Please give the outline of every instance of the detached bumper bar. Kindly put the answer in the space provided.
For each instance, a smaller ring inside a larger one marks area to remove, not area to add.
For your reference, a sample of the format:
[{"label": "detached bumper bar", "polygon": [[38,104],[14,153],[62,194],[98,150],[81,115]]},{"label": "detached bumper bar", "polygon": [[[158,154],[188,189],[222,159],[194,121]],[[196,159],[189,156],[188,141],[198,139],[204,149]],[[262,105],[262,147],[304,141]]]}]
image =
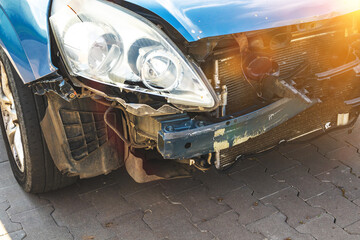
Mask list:
[{"label": "detached bumper bar", "polygon": [[164,125],[158,135],[158,149],[165,159],[184,159],[220,151],[243,143],[262,134],[263,134],[287,121],[312,106],[314,102],[308,103],[299,98],[283,98],[275,103],[243,116],[222,122],[200,127],[196,127],[188,130],[169,132]]}]

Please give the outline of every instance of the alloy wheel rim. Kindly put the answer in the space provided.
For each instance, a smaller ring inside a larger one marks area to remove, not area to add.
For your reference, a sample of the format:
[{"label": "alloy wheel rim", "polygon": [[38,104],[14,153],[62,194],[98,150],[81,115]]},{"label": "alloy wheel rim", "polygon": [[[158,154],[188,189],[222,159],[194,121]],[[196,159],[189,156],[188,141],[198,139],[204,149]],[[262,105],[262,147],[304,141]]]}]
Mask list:
[{"label": "alloy wheel rim", "polygon": [[6,134],[16,165],[19,171],[23,173],[25,170],[25,165],[23,144],[22,142],[20,126],[19,127],[18,117],[14,101],[14,98],[9,85],[8,77],[5,70],[4,64],[0,60],[0,92],[1,102],[0,104],[1,108],[1,112]]}]

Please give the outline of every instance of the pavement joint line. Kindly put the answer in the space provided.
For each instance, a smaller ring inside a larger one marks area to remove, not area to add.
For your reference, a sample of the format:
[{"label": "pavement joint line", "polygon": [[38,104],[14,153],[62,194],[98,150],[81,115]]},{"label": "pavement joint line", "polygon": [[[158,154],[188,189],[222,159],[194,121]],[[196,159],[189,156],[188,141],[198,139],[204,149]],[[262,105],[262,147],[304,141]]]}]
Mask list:
[{"label": "pavement joint line", "polygon": [[53,209],[50,214],[50,216],[53,220],[57,227],[61,228],[66,229],[72,238],[74,240],[75,240],[75,237],[67,226],[63,226],[59,225],[55,218],[54,218],[53,214],[55,211],[55,207],[52,205],[51,204],[52,209]]}]

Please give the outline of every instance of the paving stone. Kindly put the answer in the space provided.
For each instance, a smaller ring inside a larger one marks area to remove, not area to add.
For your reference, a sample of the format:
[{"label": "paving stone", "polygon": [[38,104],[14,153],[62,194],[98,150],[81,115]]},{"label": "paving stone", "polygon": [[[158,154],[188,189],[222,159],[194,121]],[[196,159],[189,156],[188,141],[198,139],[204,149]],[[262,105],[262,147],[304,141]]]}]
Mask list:
[{"label": "paving stone", "polygon": [[259,200],[252,196],[252,190],[247,187],[243,187],[243,188],[236,190],[225,195],[223,201],[232,209],[236,211],[239,215],[239,220],[238,218],[239,223],[245,225],[263,218],[277,212],[275,208],[268,206],[263,205]]},{"label": "paving stone", "polygon": [[44,206],[49,204],[49,201],[44,199],[40,199],[37,195],[24,192],[22,188],[17,184],[14,185],[0,189],[0,202],[5,199],[2,198],[4,198],[8,201],[11,206],[11,207],[7,212],[10,216],[19,213],[27,211]]},{"label": "paving stone", "polygon": [[177,195],[175,195],[169,198],[172,203],[180,203],[189,211],[191,215],[191,219],[193,222],[197,222],[211,219],[229,210],[228,206],[218,204],[215,199],[211,199],[207,191],[204,187],[201,186],[199,187]]},{"label": "paving stone", "polygon": [[0,135],[0,163],[8,161],[8,157],[5,145],[1,134]]},{"label": "paving stone", "polygon": [[23,230],[19,230],[19,231],[14,232],[1,236],[0,235],[0,240],[21,240],[25,239],[26,235],[26,234]]},{"label": "paving stone", "polygon": [[265,173],[265,168],[259,165],[240,172],[233,173],[235,174],[230,175],[233,179],[237,179],[244,182],[253,190],[254,190],[254,196],[260,199],[273,194],[283,189],[288,187],[288,185],[284,183],[279,182],[272,178],[269,174]]},{"label": "paving stone", "polygon": [[314,207],[319,207],[326,210],[330,214],[336,219],[336,224],[343,228],[359,220],[360,220],[360,207],[350,201],[342,196],[342,192],[338,189],[334,189],[321,195],[308,200],[309,204]]},{"label": "paving stone", "polygon": [[117,184],[119,180],[119,170],[116,170],[107,175],[102,175],[92,178],[82,179],[78,180],[76,184],[78,188],[78,192],[80,195],[88,193],[108,186],[113,184]]},{"label": "paving stone", "polygon": [[88,209],[94,207],[86,201],[79,197],[78,187],[75,185],[74,185],[58,190],[43,194],[40,194],[40,198],[46,200],[50,201],[54,208],[55,209],[52,215],[56,220],[59,225],[63,225],[67,224],[63,221],[67,219],[65,218],[68,216],[83,210]]},{"label": "paving stone", "polygon": [[274,206],[281,211],[280,212],[284,214],[287,218],[286,222],[292,227],[296,227],[309,221],[313,218],[321,215],[324,211],[320,209],[311,207],[307,204],[301,199],[297,195],[298,191],[292,188],[288,188],[279,192],[276,194],[266,198],[262,200],[265,204]]},{"label": "paving stone", "polygon": [[223,196],[224,194],[242,187],[245,185],[244,182],[237,179],[234,179],[226,174],[224,174],[218,173],[214,168],[208,172],[199,174],[195,177],[198,179],[205,185],[208,190],[210,196],[213,197]]},{"label": "paving stone", "polygon": [[206,232],[202,232],[191,223],[190,218],[190,214],[182,205],[178,204],[173,204],[169,202],[166,202],[153,206],[147,211],[145,213],[143,219],[147,224],[154,232],[156,236],[160,239],[180,239],[178,240],[187,239],[211,239],[214,237],[212,235]]},{"label": "paving stone", "polygon": [[9,162],[3,162],[1,163],[0,164],[0,189],[3,188],[18,184],[14,177],[11,169],[10,164]]},{"label": "paving stone", "polygon": [[255,233],[260,233],[268,239],[275,240],[284,240],[288,239],[295,240],[299,239],[300,240],[315,240],[311,235],[301,234],[291,227],[286,223],[286,216],[280,213],[275,213],[275,214],[260,220],[247,226],[249,230]]},{"label": "paving stone", "polygon": [[136,183],[132,178],[127,172],[125,168],[123,167],[112,174],[112,175],[116,181],[116,183],[119,188],[122,195],[125,196],[133,194],[148,188],[154,187],[154,186],[159,184],[157,181],[145,183]]},{"label": "paving stone", "polygon": [[114,240],[145,240],[143,239],[149,240],[153,240],[157,239],[153,232],[149,227],[142,219],[144,215],[143,211],[138,210],[133,212],[117,217],[104,225],[105,228],[117,235],[117,236],[109,239]]},{"label": "paving stone", "polygon": [[297,151],[306,147],[310,146],[310,143],[295,143],[289,142],[291,143],[286,143],[278,147],[278,150],[280,153],[285,155],[294,151]]},{"label": "paving stone", "polygon": [[85,194],[80,197],[83,202],[88,201],[92,205],[93,205],[98,212],[97,219],[102,223],[114,218],[130,212],[134,211],[138,208],[126,201],[122,195],[118,185],[112,185],[86,194]]},{"label": "paving stone", "polygon": [[289,158],[294,159],[300,162],[306,167],[310,169],[309,173],[310,172],[313,175],[317,175],[335,168],[341,164],[338,161],[334,160],[330,160],[321,155],[314,146],[308,146],[306,147],[301,149],[287,154],[286,156]]},{"label": "paving stone", "polygon": [[340,134],[333,137],[340,141],[344,141],[350,144],[358,149],[360,149],[360,126],[355,127],[357,128],[352,129],[354,130],[349,134],[349,132],[345,132],[342,134]]},{"label": "paving stone", "polygon": [[314,219],[311,221],[307,223],[296,228],[299,232],[310,234],[316,238],[318,240],[354,240],[359,239],[359,236],[351,235],[346,232],[341,228],[338,225],[334,224],[334,218],[327,214],[323,214],[318,218]]},{"label": "paving stone", "polygon": [[210,232],[214,234],[217,238],[221,239],[232,240],[239,240],[237,239],[245,240],[249,240],[264,239],[260,234],[252,233],[243,226],[237,222],[238,216],[234,211],[230,211],[210,220],[203,223],[199,224],[199,228]]},{"label": "paving stone", "polygon": [[328,172],[322,174],[316,177],[319,179],[323,182],[329,182],[333,184],[339,188],[343,191],[343,195],[350,200],[354,200],[355,199],[360,198],[360,179],[352,174],[350,168],[346,166],[342,165],[341,166]]},{"label": "paving stone", "polygon": [[151,187],[137,192],[130,195],[125,196],[125,199],[130,203],[137,207],[141,208],[144,210],[148,208],[152,205],[161,202],[166,201],[166,197],[162,194],[164,190],[161,185],[158,184]]},{"label": "paving stone", "polygon": [[337,140],[329,135],[324,135],[322,136],[317,138],[311,142],[311,143],[317,147],[318,151],[319,152],[323,155],[325,155],[328,153],[340,148],[347,146],[347,144],[343,141],[341,141]]},{"label": "paving stone", "polygon": [[329,183],[324,183],[317,179],[315,177],[308,173],[308,169],[302,166],[297,166],[292,169],[282,172],[274,176],[274,178],[280,181],[283,181],[292,186],[296,188],[299,192],[299,197],[305,200],[318,195],[327,191],[335,187]]},{"label": "paving stone", "polygon": [[43,207],[34,209],[11,216],[12,221],[17,222],[21,222],[23,229],[26,233],[26,240],[64,240],[73,239],[72,235],[69,232],[65,227],[59,227],[55,222],[51,215],[54,209],[50,206],[45,206]]},{"label": "paving stone", "polygon": [[328,153],[327,157],[331,159],[335,159],[341,162],[345,165],[351,168],[351,172],[360,177],[360,154],[357,153],[357,149],[353,147],[343,147],[345,148],[338,149],[329,153]]},{"label": "paving stone", "polygon": [[278,151],[269,151],[268,153],[262,154],[257,157],[258,161],[268,170],[266,172],[271,175],[272,175],[276,173],[290,168],[296,165],[299,165],[300,163],[292,159],[289,159],[285,157]]},{"label": "paving stone", "polygon": [[236,164],[231,167],[227,172],[230,174],[241,171],[251,168],[258,165],[259,164],[256,158],[248,157],[250,158],[246,158],[240,159],[236,162]]},{"label": "paving stone", "polygon": [[175,195],[193,188],[195,188],[201,184],[201,182],[192,178],[187,178],[183,179],[179,179],[167,180],[160,181],[160,185],[162,186],[164,190],[163,191],[164,195],[169,196]]},{"label": "paving stone", "polygon": [[85,209],[68,216],[64,220],[64,225],[60,225],[66,227],[74,237],[76,239],[107,239],[116,235],[116,234],[104,228],[100,222],[96,220],[97,210],[89,208],[91,209]]},{"label": "paving stone", "polygon": [[4,203],[0,203],[0,236],[9,235],[7,234],[15,232],[23,229],[20,223],[15,223],[11,221],[6,211],[10,208],[10,204],[7,202],[2,202]]},{"label": "paving stone", "polygon": [[356,235],[360,235],[360,221],[358,221],[345,228],[343,229],[346,231],[351,234]]}]

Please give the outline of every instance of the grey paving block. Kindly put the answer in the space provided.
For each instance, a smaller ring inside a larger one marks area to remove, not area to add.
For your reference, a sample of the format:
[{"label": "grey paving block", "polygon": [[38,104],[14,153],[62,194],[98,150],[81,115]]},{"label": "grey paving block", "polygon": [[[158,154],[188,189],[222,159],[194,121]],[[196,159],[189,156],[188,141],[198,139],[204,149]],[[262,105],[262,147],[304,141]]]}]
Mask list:
[{"label": "grey paving block", "polygon": [[345,165],[351,168],[351,172],[360,177],[360,156],[357,152],[357,149],[353,147],[343,147],[345,148],[338,149],[332,152],[328,153],[327,157],[333,159],[335,159],[341,162]]},{"label": "grey paving block", "polygon": [[8,161],[8,158],[6,149],[3,139],[2,135],[0,133],[0,163]]},{"label": "grey paving block", "polygon": [[307,222],[316,217],[322,214],[325,211],[318,208],[311,207],[307,204],[301,199],[297,195],[298,191],[292,188],[288,188],[262,200],[265,204],[274,206],[281,211],[280,212],[284,214],[287,218],[286,222],[291,226],[295,228],[296,227]]},{"label": "grey paving block", "polygon": [[294,151],[296,151],[306,147],[310,145],[310,143],[295,143],[289,142],[291,143],[286,143],[280,146],[279,145],[278,151],[283,154],[285,154],[285,155]]},{"label": "grey paving block", "polygon": [[192,178],[183,178],[185,179],[180,179],[166,180],[160,181],[160,185],[162,186],[164,190],[163,191],[164,195],[169,196],[171,196],[189,190],[198,186],[202,183],[201,182]]},{"label": "grey paving block", "polygon": [[265,173],[265,168],[261,166],[258,165],[256,166],[243,171],[234,173],[235,174],[229,175],[234,179],[239,180],[245,182],[253,191],[254,189],[254,196],[260,199],[270,195],[274,194],[279,191],[288,187],[288,185],[284,183],[279,182],[274,179],[267,173]]},{"label": "grey paving block", "polygon": [[124,167],[114,172],[113,173],[112,175],[116,181],[116,183],[118,186],[122,195],[125,196],[130,195],[148,188],[155,187],[153,186],[158,185],[158,181],[153,182],[143,183],[136,183],[132,178],[127,172],[125,168]]},{"label": "grey paving block", "polygon": [[306,167],[310,169],[310,173],[313,175],[317,175],[335,168],[341,164],[338,161],[334,160],[330,160],[322,155],[318,152],[317,151],[316,147],[312,146],[308,146],[306,147],[301,149],[287,154],[285,155],[289,158],[294,159],[300,162]]},{"label": "grey paving block", "polygon": [[360,129],[358,125],[357,127],[355,127],[353,131],[349,134],[348,132],[345,132],[342,134],[340,134],[333,137],[340,141],[344,141],[350,144],[358,149],[360,149]]},{"label": "grey paving block", "polygon": [[90,192],[81,196],[81,202],[87,202],[93,206],[94,206],[98,213],[97,218],[102,224],[114,218],[136,210],[138,207],[126,201],[122,195],[118,183],[92,192]]},{"label": "grey paving block", "polygon": [[360,235],[360,221],[358,221],[354,223],[349,226],[348,225],[345,229],[344,227],[344,230],[353,235]]},{"label": "grey paving block", "polygon": [[347,144],[343,141],[336,140],[336,139],[329,135],[324,135],[318,138],[317,138],[311,142],[312,144],[316,146],[318,150],[322,155],[326,155],[328,153],[340,148],[347,146]]},{"label": "grey paving block", "polygon": [[148,208],[152,205],[161,202],[166,201],[166,197],[162,194],[164,190],[161,185],[157,184],[148,188],[146,188],[135,193],[125,196],[125,199],[130,203],[137,207],[141,208],[144,210]]},{"label": "grey paving block", "polygon": [[238,220],[240,224],[246,225],[253,222],[263,218],[277,212],[275,208],[268,206],[263,205],[259,200],[252,195],[252,190],[247,187],[243,187],[243,188],[236,190],[225,195],[223,200],[230,208],[234,210],[240,215]]},{"label": "grey paving block", "polygon": [[348,166],[341,165],[341,166],[328,172],[322,174],[317,176],[318,180],[319,179],[323,182],[329,182],[333,184],[339,188],[343,191],[343,195],[350,200],[354,200],[360,198],[360,179],[353,174],[352,175],[351,170]]},{"label": "grey paving block", "polygon": [[44,199],[40,199],[37,195],[24,192],[22,188],[17,184],[16,184],[9,187],[0,189],[0,201],[4,198],[8,201],[11,206],[11,208],[7,211],[10,216],[19,213],[27,211],[44,206],[49,204],[49,201]]},{"label": "grey paving block", "polygon": [[360,220],[360,207],[350,201],[342,196],[342,191],[338,189],[334,189],[321,195],[308,200],[309,204],[314,207],[319,207],[326,210],[330,214],[336,219],[336,224],[343,228],[359,220]]},{"label": "grey paving block", "polygon": [[234,179],[226,174],[224,174],[218,173],[214,168],[209,171],[205,173],[197,174],[196,178],[202,182],[206,187],[208,190],[208,192],[211,197],[215,197],[222,196],[227,193],[242,187],[245,185],[244,182],[238,179]]},{"label": "grey paving block", "polygon": [[0,235],[0,240],[21,240],[25,239],[26,235],[26,234],[23,230],[19,230],[19,231],[14,232],[1,236]]},{"label": "grey paving block", "polygon": [[3,162],[1,163],[0,164],[0,189],[3,188],[11,186],[17,184],[17,182],[14,177],[11,169],[10,164],[9,162]]},{"label": "grey paving block", "polygon": [[259,164],[256,158],[251,158],[251,157],[249,158],[239,159],[234,166],[230,169],[227,171],[231,174],[236,172],[245,170],[255,166]]},{"label": "grey paving block", "polygon": [[102,188],[106,187],[110,185],[118,183],[119,173],[120,170],[116,170],[107,175],[102,175],[92,178],[82,179],[78,180],[76,184],[78,187],[78,192],[80,195],[85,194],[89,192],[95,191]]},{"label": "grey paving block", "polygon": [[59,190],[51,192],[44,194],[40,194],[40,198],[46,200],[50,201],[54,208],[55,209],[52,215],[55,219],[59,225],[66,225],[66,219],[68,216],[83,210],[94,207],[86,201],[80,198],[79,195],[78,189],[76,185],[72,185],[72,186]]},{"label": "grey paving block", "polygon": [[107,230],[112,232],[118,236],[110,238],[112,240],[149,240],[153,240],[157,239],[153,232],[149,227],[142,219],[144,215],[143,211],[138,210],[133,212],[123,215],[112,220],[105,224],[104,226]]},{"label": "grey paving block", "polygon": [[43,207],[34,209],[11,216],[12,221],[19,222],[22,224],[23,229],[26,233],[26,240],[50,240],[48,239],[57,240],[70,240],[74,238],[69,232],[67,228],[58,226],[55,222],[51,215],[53,211],[53,207],[49,206],[45,206]]},{"label": "grey paving block", "polygon": [[242,240],[261,240],[265,238],[261,235],[256,233],[252,233],[243,226],[237,222],[238,216],[234,211],[230,211],[210,220],[203,223],[199,224],[199,228],[213,233],[218,239],[235,240],[241,239]]},{"label": "grey paving block", "polygon": [[102,224],[96,219],[97,211],[91,208],[89,209],[84,209],[66,217],[62,220],[64,221],[62,226],[64,226],[68,229],[75,239],[107,239],[116,236],[116,234],[104,228]]},{"label": "grey paving block", "polygon": [[193,239],[211,239],[214,237],[212,235],[206,232],[202,232],[191,223],[190,218],[190,214],[182,205],[178,204],[173,204],[169,202],[165,202],[157,205],[153,206],[146,212],[143,218],[144,222],[153,230],[155,235],[160,239]]},{"label": "grey paving block", "polygon": [[316,238],[318,240],[354,240],[359,239],[359,236],[350,235],[341,228],[338,225],[334,224],[334,218],[327,214],[323,214],[318,218],[314,219],[311,221],[307,223],[296,228],[299,232],[310,234]]},{"label": "grey paving block", "polygon": [[268,170],[266,172],[271,175],[275,174],[276,173],[290,168],[296,165],[299,165],[300,163],[292,159],[289,159],[285,157],[278,151],[269,151],[268,153],[262,154],[257,157],[258,161]]},{"label": "grey paving block", "polygon": [[211,219],[229,210],[228,206],[218,204],[215,199],[211,199],[206,189],[202,186],[195,188],[177,195],[175,195],[169,198],[171,202],[176,203],[180,203],[190,212],[192,221],[195,222],[203,221]]},{"label": "grey paving block", "polygon": [[324,183],[317,179],[315,177],[308,173],[308,169],[302,166],[297,166],[292,169],[282,172],[274,176],[274,178],[280,181],[283,181],[292,186],[296,188],[299,192],[299,197],[305,200],[318,195],[327,191],[335,187],[329,183]]},{"label": "grey paving block", "polygon": [[286,222],[286,216],[280,213],[275,213],[275,214],[260,220],[247,226],[249,230],[255,233],[260,233],[268,239],[275,240],[284,240],[288,239],[295,240],[316,240],[310,235],[306,234],[302,234],[298,232],[293,228],[289,226]]},{"label": "grey paving block", "polygon": [[11,221],[6,211],[10,208],[10,204],[7,202],[2,202],[4,203],[0,203],[0,236],[8,235],[9,234],[18,231],[22,230],[22,227],[20,223],[15,223]]}]

